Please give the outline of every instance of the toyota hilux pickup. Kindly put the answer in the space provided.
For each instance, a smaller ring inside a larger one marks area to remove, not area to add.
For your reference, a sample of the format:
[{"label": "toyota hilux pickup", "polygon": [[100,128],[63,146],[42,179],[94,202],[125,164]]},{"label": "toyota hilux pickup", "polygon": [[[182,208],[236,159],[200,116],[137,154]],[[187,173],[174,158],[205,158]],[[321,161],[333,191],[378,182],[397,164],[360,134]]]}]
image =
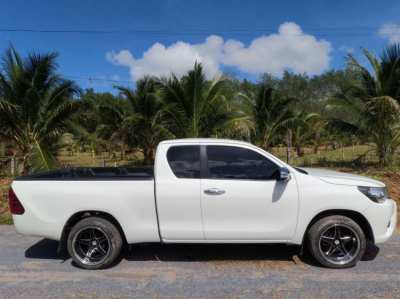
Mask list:
[{"label": "toyota hilux pickup", "polygon": [[378,244],[389,239],[396,227],[396,203],[389,198],[385,184],[376,180],[361,176],[320,169],[295,168],[256,146],[240,141],[216,139],[183,139],[164,141],[159,144],[156,153],[154,167],[70,168],[18,177],[13,181],[9,194],[9,203],[16,229],[21,234],[39,236],[59,241],[68,251],[76,265],[86,269],[96,269],[109,267],[117,261],[123,247],[131,244],[156,242],[171,243],[284,243],[304,246],[319,263],[326,267],[341,268],[353,266],[362,258],[368,242]]}]

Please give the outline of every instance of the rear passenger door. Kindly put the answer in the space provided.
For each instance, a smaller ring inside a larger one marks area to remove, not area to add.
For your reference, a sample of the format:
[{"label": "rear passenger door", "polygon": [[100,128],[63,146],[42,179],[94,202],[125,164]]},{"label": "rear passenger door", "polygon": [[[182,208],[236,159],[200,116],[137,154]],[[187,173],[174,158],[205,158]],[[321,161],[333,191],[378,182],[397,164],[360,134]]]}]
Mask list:
[{"label": "rear passenger door", "polygon": [[238,146],[216,145],[207,145],[202,151],[203,156],[206,161],[206,165],[201,185],[204,231],[206,240],[235,241],[281,241],[290,239],[294,232],[297,218],[297,211],[298,199],[296,182],[294,178],[286,182],[277,180],[280,167],[264,155],[250,148]]},{"label": "rear passenger door", "polygon": [[204,236],[203,232],[200,190],[200,145],[173,145],[163,144],[159,149],[160,153],[157,153],[155,178],[156,198],[160,231],[162,239],[166,241],[177,241],[204,240]]}]

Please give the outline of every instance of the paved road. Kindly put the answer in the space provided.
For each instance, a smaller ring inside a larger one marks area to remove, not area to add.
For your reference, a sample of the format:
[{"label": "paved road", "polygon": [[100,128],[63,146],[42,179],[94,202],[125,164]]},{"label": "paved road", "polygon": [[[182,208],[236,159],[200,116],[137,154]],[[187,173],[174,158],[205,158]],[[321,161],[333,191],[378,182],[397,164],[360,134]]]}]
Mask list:
[{"label": "paved road", "polygon": [[400,235],[395,236],[381,248],[377,258],[371,260],[376,254],[376,249],[370,248],[366,261],[360,262],[356,268],[341,270],[324,269],[296,258],[296,248],[283,245],[217,245],[143,245],[133,247],[133,251],[122,260],[120,264],[111,269],[98,271],[84,271],[73,266],[70,259],[65,260],[56,254],[57,242],[17,235],[12,226],[0,226],[0,298],[400,298]]}]

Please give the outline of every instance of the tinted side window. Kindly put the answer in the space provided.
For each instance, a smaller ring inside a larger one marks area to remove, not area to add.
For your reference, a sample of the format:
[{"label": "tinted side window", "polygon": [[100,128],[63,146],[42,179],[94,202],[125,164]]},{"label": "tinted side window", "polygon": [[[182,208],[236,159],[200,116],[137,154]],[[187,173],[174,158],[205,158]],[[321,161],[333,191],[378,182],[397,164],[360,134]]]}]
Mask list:
[{"label": "tinted side window", "polygon": [[236,179],[259,180],[263,180],[276,179],[279,172],[278,166],[265,157],[254,151],[244,148],[229,146],[207,146],[208,166],[208,177],[212,179]]},{"label": "tinted side window", "polygon": [[181,178],[200,178],[200,146],[174,146],[168,149],[167,155],[167,159],[170,166],[172,170],[176,177]]}]

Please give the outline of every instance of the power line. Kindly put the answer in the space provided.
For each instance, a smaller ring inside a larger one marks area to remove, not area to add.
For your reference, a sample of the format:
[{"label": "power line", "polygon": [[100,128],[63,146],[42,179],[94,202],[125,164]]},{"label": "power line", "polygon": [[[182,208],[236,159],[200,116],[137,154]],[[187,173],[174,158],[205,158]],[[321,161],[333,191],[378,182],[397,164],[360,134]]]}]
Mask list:
[{"label": "power line", "polygon": [[[232,28],[228,29],[194,28],[182,30],[150,29],[139,29],[141,28],[133,29],[112,30],[92,29],[43,29],[21,28],[0,28],[0,32],[19,33],[33,33],[56,34],[54,33],[63,34],[88,34],[101,35],[124,34],[136,34],[159,35],[199,35],[221,33],[243,34],[248,35],[254,33],[277,33],[277,28],[265,27],[267,28]],[[303,33],[300,34],[307,34],[307,31],[313,31],[314,34],[329,35],[346,35],[351,36],[376,34],[379,27],[373,27],[362,26],[358,27],[302,27]]]},{"label": "power line", "polygon": [[89,76],[74,76],[66,75],[65,77],[75,80],[80,80],[97,81],[103,81],[115,83],[133,83],[133,81],[129,80],[110,79],[104,78],[95,77]]},{"label": "power line", "polygon": [[111,85],[125,85],[130,84],[128,85],[132,85],[135,83],[131,80],[122,80],[112,79],[102,78],[90,76],[84,77],[86,76],[75,76],[65,75],[64,77],[74,81],[86,81],[90,84],[89,85],[94,82],[97,82],[108,83]]}]

